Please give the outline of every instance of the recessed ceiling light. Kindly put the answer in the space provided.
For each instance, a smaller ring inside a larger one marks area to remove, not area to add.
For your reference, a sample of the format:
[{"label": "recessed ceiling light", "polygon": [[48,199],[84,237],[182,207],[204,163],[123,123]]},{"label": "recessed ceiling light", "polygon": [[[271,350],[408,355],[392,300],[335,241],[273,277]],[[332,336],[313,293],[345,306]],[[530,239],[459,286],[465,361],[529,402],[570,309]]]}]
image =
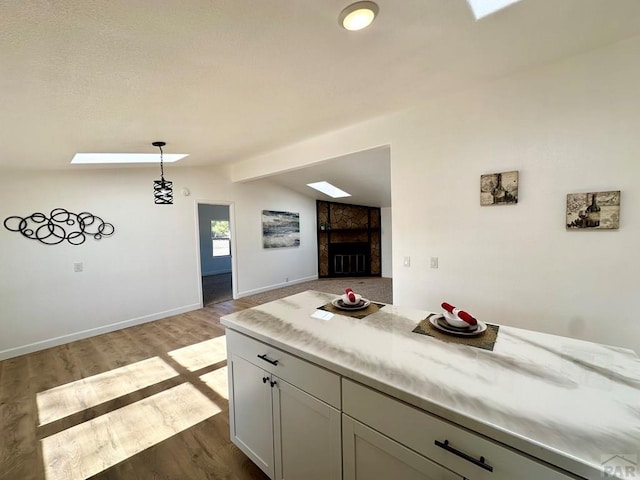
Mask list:
[{"label": "recessed ceiling light", "polygon": [[345,8],[339,15],[339,22],[346,30],[354,31],[363,29],[370,25],[374,20],[378,12],[378,6],[376,3],[369,1],[361,1],[352,4]]},{"label": "recessed ceiling light", "polygon": [[[76,153],[70,164],[128,164],[151,163],[159,163],[159,157],[157,153],[150,154],[132,153]],[[168,163],[176,162],[188,156],[188,154],[164,154],[163,162]]]},{"label": "recessed ceiling light", "polygon": [[492,14],[504,8],[521,0],[467,0],[474,14],[476,21],[484,17]]},{"label": "recessed ceiling light", "polygon": [[340,198],[352,196],[350,194],[329,183],[325,181],[320,182],[310,183],[306,185],[329,196],[333,198]]}]

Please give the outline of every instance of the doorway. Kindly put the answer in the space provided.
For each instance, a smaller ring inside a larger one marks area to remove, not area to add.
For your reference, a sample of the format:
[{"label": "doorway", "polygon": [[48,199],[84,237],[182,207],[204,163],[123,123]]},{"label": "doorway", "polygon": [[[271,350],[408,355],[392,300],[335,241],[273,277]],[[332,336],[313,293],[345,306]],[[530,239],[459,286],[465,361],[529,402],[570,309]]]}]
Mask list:
[{"label": "doorway", "polygon": [[233,299],[234,291],[232,244],[231,204],[197,203],[201,284],[202,288],[202,302],[205,307],[212,304]]}]

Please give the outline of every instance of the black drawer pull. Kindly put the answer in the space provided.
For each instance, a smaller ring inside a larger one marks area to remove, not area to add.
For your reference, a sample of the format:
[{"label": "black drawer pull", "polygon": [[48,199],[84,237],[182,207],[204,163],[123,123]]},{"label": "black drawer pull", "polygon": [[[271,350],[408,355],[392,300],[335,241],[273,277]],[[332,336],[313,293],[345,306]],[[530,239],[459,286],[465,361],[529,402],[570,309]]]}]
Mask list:
[{"label": "black drawer pull", "polygon": [[262,354],[264,355],[257,355],[257,357],[275,366],[279,365],[278,364],[278,360],[272,360],[268,358],[266,354]]},{"label": "black drawer pull", "polygon": [[454,448],[449,445],[449,441],[445,439],[444,443],[435,440],[435,445],[448,451],[490,472],[493,472],[493,467],[485,462],[485,459],[482,455],[479,460],[474,458],[469,455]]}]

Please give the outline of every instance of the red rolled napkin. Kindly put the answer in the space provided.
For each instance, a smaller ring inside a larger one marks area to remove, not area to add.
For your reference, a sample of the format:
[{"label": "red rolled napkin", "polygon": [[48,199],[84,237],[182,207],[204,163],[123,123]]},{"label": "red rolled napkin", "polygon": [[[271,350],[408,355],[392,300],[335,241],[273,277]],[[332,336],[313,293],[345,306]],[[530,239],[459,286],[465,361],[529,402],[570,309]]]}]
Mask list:
[{"label": "red rolled napkin", "polygon": [[346,288],[345,290],[345,294],[346,294],[349,300],[349,301],[354,302],[356,301],[356,297],[355,294],[351,288]]},{"label": "red rolled napkin", "polygon": [[443,309],[455,316],[464,321],[470,325],[473,326],[477,325],[477,320],[471,315],[465,311],[459,309],[451,305],[444,301],[441,305]]},{"label": "red rolled napkin", "polygon": [[451,305],[446,302],[443,302],[441,305],[442,308],[452,314],[455,308],[455,307]]}]

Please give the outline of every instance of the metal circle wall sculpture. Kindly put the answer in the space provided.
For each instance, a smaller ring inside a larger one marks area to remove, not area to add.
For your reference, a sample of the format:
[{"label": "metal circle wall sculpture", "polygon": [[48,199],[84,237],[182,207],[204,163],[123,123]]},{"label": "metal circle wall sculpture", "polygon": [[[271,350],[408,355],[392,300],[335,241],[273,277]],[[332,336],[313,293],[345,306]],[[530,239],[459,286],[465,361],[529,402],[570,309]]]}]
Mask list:
[{"label": "metal circle wall sculpture", "polygon": [[14,216],[7,217],[4,221],[4,227],[13,232],[19,232],[25,237],[49,245],[55,245],[66,241],[72,245],[79,245],[85,242],[88,236],[98,240],[113,234],[116,228],[110,223],[104,222],[101,218],[88,212],[74,213],[62,208],[54,208],[48,217],[44,213],[36,212],[26,217]]}]

